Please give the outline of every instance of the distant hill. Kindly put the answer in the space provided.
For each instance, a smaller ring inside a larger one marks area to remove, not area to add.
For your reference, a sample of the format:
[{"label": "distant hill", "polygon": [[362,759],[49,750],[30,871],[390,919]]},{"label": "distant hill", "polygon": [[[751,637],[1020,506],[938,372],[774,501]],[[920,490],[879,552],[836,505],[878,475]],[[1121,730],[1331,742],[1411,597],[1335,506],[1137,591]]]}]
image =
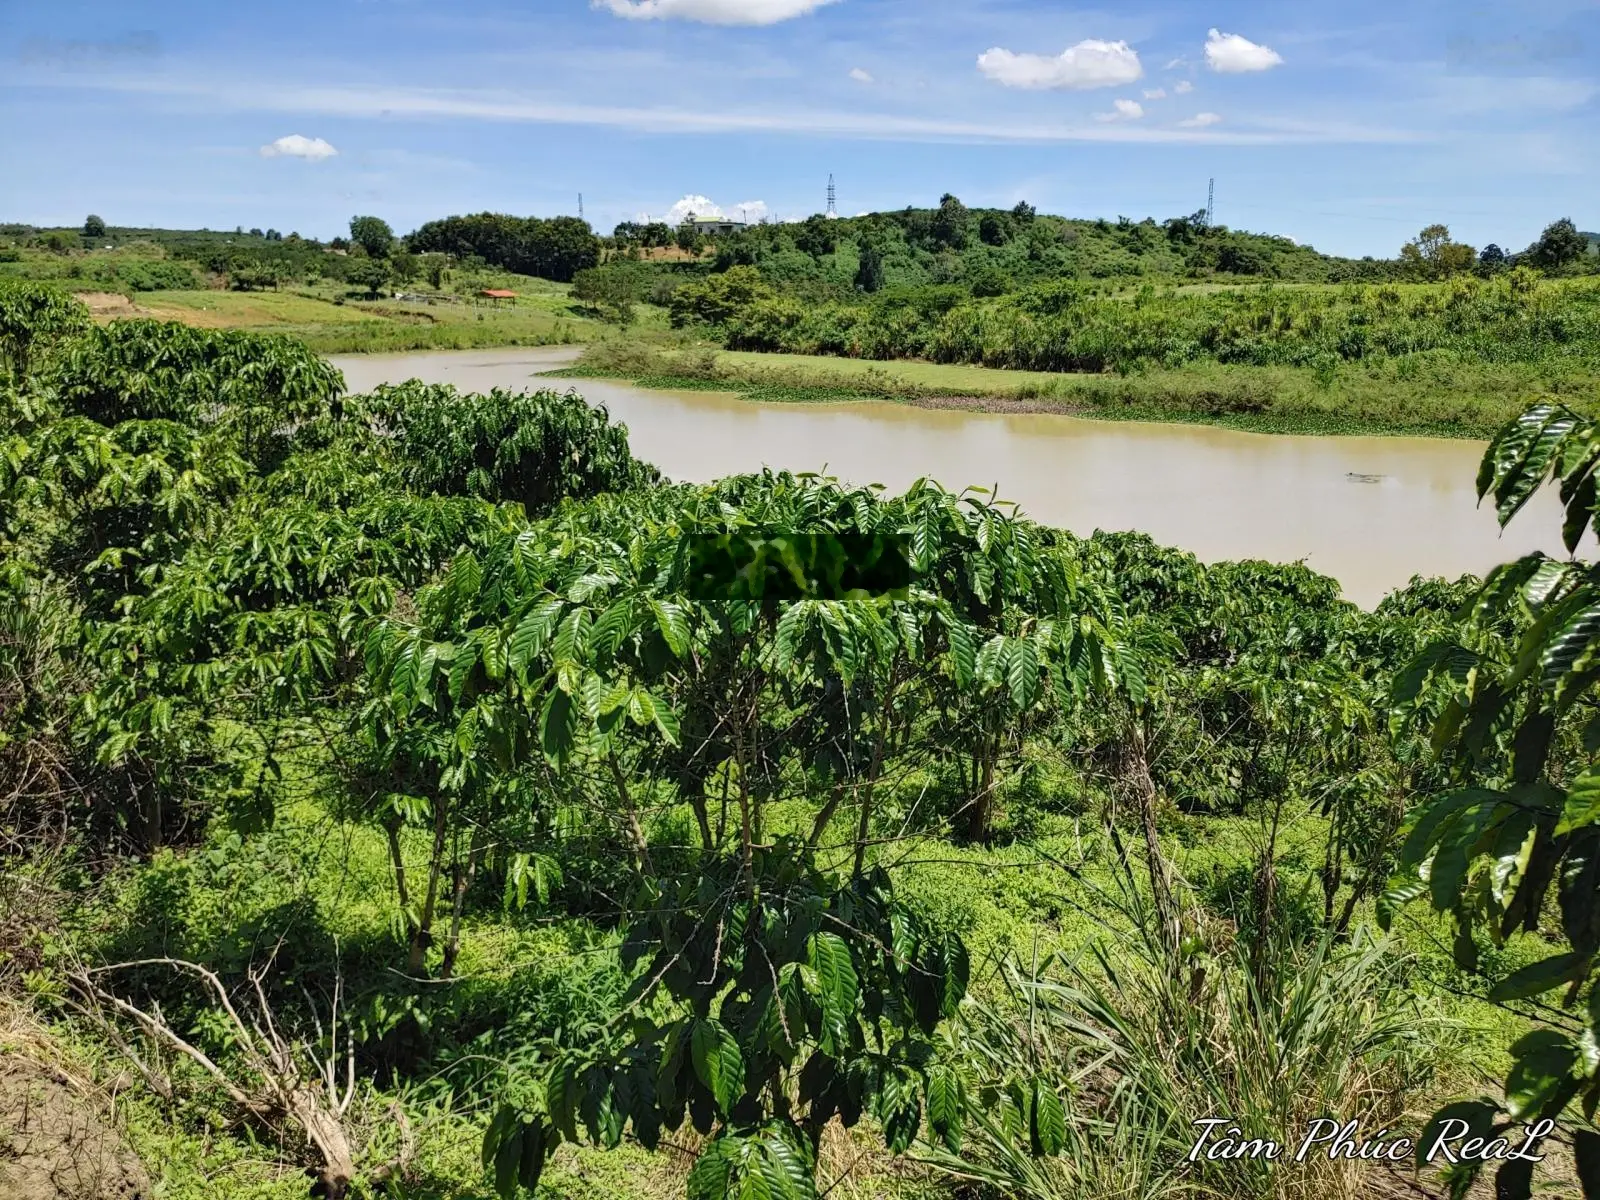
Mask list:
[{"label": "distant hill", "polygon": [[[950,196],[937,209],[905,209],[831,221],[818,217],[794,224],[761,225],[715,239],[715,266],[755,265],[769,281],[821,294],[851,291],[864,270],[875,276],[877,287],[963,286],[982,297],[1049,280],[1107,280],[1237,277],[1306,282],[1381,281],[1398,277],[1402,265],[1394,260],[1344,258],[1325,254],[1287,238],[1232,229],[1206,222],[1203,213],[1164,220],[1088,220],[1049,216],[1022,204],[1012,209],[967,208]],[[623,250],[626,227],[619,227],[612,244]],[[872,264],[862,266],[862,247],[873,247]]]}]

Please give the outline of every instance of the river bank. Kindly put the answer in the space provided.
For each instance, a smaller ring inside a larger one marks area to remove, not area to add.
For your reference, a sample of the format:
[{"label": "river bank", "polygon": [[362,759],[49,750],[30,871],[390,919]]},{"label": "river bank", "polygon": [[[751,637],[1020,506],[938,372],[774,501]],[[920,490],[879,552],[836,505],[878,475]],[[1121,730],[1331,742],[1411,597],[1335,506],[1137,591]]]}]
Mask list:
[{"label": "river bank", "polygon": [[1055,412],[979,411],[858,396],[849,402],[752,403],[728,388],[653,389],[602,378],[570,379],[580,349],[568,347],[334,358],[354,392],[411,378],[473,390],[572,386],[628,426],[632,450],[677,480],[700,482],[763,469],[820,472],[897,491],[926,476],[952,488],[989,487],[1042,523],[1087,536],[1095,530],[1135,530],[1211,562],[1231,560],[1299,561],[1338,580],[1347,598],[1368,608],[1415,576],[1478,574],[1532,549],[1561,555],[1557,497],[1541,492],[1502,535],[1491,509],[1478,507],[1473,483],[1484,443],[1470,439],[1391,436],[1278,436],[1197,423],[1094,420]]},{"label": "river bank", "polygon": [[574,305],[558,286],[531,280],[534,290],[508,304],[428,303],[425,299],[356,301],[327,288],[253,292],[181,291],[139,293],[136,298],[101,292],[84,296],[99,320],[146,316],[210,328],[235,328],[294,335],[322,354],[427,352],[584,345],[583,357],[561,369],[563,377],[611,379],[667,391],[732,391],[747,400],[786,404],[882,400],[932,409],[1210,425],[1262,433],[1407,436],[1487,439],[1531,402],[1553,397],[1581,411],[1600,415],[1600,374],[1585,366],[1459,361],[1446,354],[1422,354],[1375,362],[1331,364],[1321,369],[1202,363],[1130,373],[1056,373],[910,360],[877,361],[814,355],[729,351],[667,331],[664,310],[641,304],[640,323],[621,334]]},{"label": "river bank", "polygon": [[1523,365],[1404,360],[1330,370],[1202,364],[1131,374],[1060,374],[922,362],[868,360],[671,347],[638,340],[612,338],[592,342],[575,364],[558,372],[561,377],[615,379],[654,389],[732,391],[749,400],[778,404],[886,400],[928,408],[994,413],[1051,414],[1098,419],[1186,423],[1278,434],[1412,436],[1485,440],[1537,398],[1554,397],[1584,412],[1600,412],[1600,378],[1577,370],[1557,371]]}]

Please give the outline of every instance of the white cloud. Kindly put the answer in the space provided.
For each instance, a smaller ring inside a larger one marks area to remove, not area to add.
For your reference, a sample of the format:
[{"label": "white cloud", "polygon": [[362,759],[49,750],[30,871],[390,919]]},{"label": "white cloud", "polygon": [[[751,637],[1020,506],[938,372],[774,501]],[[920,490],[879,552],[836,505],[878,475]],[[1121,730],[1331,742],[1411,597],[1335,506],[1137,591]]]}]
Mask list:
[{"label": "white cloud", "polygon": [[676,227],[691,216],[703,220],[714,220],[723,218],[724,214],[721,208],[705,195],[691,194],[683,197],[671,207],[662,219],[668,224]]},{"label": "white cloud", "polygon": [[1124,120],[1136,120],[1144,117],[1144,110],[1138,102],[1126,99],[1116,99],[1114,103],[1114,112],[1097,114],[1097,119],[1104,122]]},{"label": "white cloud", "polygon": [[1143,69],[1136,52],[1124,41],[1112,42],[1090,39],[1078,43],[1056,57],[1028,53],[1018,54],[1002,48],[992,48],[978,58],[978,68],[985,76],[1008,87],[1028,89],[1068,89],[1079,90],[1127,85],[1142,77]]},{"label": "white cloud", "polygon": [[298,133],[279,138],[259,149],[262,157],[278,157],[282,156],[302,158],[311,161],[319,161],[338,155],[336,148],[322,138],[308,138]]},{"label": "white cloud", "polygon": [[1213,126],[1221,122],[1222,118],[1219,114],[1212,112],[1201,112],[1193,117],[1179,122],[1180,126],[1187,128],[1201,129]]},{"label": "white cloud", "polygon": [[617,16],[629,19],[680,19],[720,25],[770,25],[804,15],[838,0],[592,0],[593,7],[606,9]]},{"label": "white cloud", "polygon": [[1166,98],[1167,94],[1164,89],[1159,87],[1154,89],[1148,89],[1143,91],[1143,99],[1150,101],[1158,101]]},{"label": "white cloud", "polygon": [[1283,60],[1279,54],[1268,47],[1256,44],[1237,34],[1223,33],[1212,27],[1205,49],[1206,62],[1213,71],[1224,73],[1242,73],[1264,71],[1281,64]]},{"label": "white cloud", "polygon": [[1176,83],[1173,89],[1175,94],[1187,94],[1193,91],[1194,86],[1192,82],[1187,80],[1181,80]]},{"label": "white cloud", "polygon": [[851,79],[861,83],[868,84],[875,82],[874,77],[868,72],[862,68],[857,67],[848,72]]},{"label": "white cloud", "polygon": [[762,222],[770,216],[769,206],[762,200],[750,200],[725,208],[704,195],[692,194],[683,197],[672,206],[660,220],[674,227],[681,224],[692,216],[700,220],[743,220],[753,224]]}]

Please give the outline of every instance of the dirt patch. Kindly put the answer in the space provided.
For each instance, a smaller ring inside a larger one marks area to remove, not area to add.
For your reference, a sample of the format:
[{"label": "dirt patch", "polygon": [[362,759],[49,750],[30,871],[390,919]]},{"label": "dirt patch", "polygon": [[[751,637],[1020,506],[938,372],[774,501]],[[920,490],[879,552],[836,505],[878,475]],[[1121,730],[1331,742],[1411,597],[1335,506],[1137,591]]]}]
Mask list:
[{"label": "dirt patch", "polygon": [[88,307],[92,318],[101,323],[120,319],[143,318],[179,322],[197,327],[225,328],[231,323],[221,314],[204,312],[173,306],[144,306],[135,303],[128,297],[119,293],[76,293],[74,297]]},{"label": "dirt patch", "polygon": [[75,298],[86,305],[94,316],[131,316],[139,311],[129,297],[121,294],[100,292],[76,293]]},{"label": "dirt patch", "polygon": [[136,306],[126,315],[165,321],[172,321],[198,328],[215,329],[235,328],[248,323],[239,321],[230,314],[208,309],[195,309],[178,306],[152,305],[148,306]]},{"label": "dirt patch", "polygon": [[148,1176],[140,1160],[130,1151],[99,1100],[69,1074],[17,1054],[0,1054],[0,1195],[9,1200],[151,1200],[153,1193]]}]

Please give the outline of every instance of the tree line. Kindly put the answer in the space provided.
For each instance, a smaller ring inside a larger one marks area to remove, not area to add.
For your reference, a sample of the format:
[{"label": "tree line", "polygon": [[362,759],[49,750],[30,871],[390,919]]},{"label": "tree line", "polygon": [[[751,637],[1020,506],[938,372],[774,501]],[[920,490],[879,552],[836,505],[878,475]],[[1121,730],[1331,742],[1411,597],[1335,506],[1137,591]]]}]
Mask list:
[{"label": "tree line", "polygon": [[1447,225],[1435,224],[1424,228],[1417,238],[1404,244],[1400,253],[1400,261],[1409,278],[1424,280],[1439,280],[1470,272],[1487,276],[1522,265],[1539,269],[1548,274],[1556,274],[1586,265],[1586,260],[1595,257],[1596,249],[1591,238],[1579,232],[1571,218],[1561,218],[1547,225],[1537,240],[1520,253],[1509,253],[1493,242],[1480,251],[1469,245],[1453,241]]}]

